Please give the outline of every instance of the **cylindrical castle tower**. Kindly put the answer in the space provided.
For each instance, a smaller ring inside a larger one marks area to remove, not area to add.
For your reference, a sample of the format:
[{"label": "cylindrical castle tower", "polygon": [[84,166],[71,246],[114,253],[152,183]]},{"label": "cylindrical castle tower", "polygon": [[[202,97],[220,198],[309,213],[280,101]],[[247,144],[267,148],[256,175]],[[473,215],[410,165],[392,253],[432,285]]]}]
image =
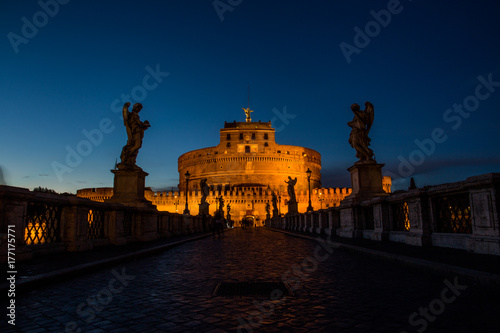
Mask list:
[{"label": "cylindrical castle tower", "polygon": [[179,190],[185,190],[186,186],[185,173],[190,172],[189,190],[199,190],[201,180],[206,178],[208,184],[217,189],[228,189],[236,187],[259,187],[277,190],[286,191],[288,178],[297,178],[296,191],[303,190],[308,190],[307,169],[311,170],[311,189],[321,187],[321,155],[314,150],[298,146],[280,145],[275,142],[275,129],[271,127],[271,122],[251,122],[248,117],[246,122],[239,122],[225,123],[224,128],[220,129],[220,143],[216,146],[191,151],[180,156],[178,160],[179,182]]}]

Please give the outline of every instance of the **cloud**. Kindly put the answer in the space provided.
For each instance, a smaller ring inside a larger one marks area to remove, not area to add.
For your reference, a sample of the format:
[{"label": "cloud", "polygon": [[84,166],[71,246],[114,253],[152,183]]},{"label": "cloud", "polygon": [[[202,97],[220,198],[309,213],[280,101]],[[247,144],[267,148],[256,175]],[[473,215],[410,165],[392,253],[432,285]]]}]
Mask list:
[{"label": "cloud", "polygon": [[46,174],[38,174],[39,177],[47,177],[50,175]]},{"label": "cloud", "polygon": [[[455,158],[428,159],[422,165],[414,167],[414,172],[406,177],[393,177],[393,190],[407,189],[410,177],[414,177],[418,182],[417,186],[440,184],[452,181],[458,181],[479,174],[472,173],[484,169],[484,173],[491,172],[500,172],[500,156],[494,157],[475,158],[453,157]],[[351,187],[350,173],[346,169],[348,168],[335,167],[329,168],[325,166],[322,170],[322,178],[321,182],[323,187]],[[398,171],[399,161],[393,161],[386,164],[382,169],[383,175],[399,175]]]}]

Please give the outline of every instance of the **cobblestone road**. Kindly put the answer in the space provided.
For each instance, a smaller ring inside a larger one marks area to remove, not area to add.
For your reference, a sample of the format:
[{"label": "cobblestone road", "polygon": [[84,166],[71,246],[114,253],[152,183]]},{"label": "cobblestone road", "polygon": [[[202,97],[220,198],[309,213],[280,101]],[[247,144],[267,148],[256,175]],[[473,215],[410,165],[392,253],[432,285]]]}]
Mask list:
[{"label": "cobblestone road", "polygon": [[[236,229],[228,232],[220,239],[209,238],[185,244],[158,255],[113,267],[18,296],[15,331],[3,321],[0,331],[43,332],[280,332],[499,332],[500,293],[451,276],[441,276],[398,266],[374,259],[324,247],[317,242],[292,237],[264,229]],[[264,297],[211,297],[216,283],[224,281],[280,281],[285,276],[294,290],[295,296],[280,297],[274,294]]]}]

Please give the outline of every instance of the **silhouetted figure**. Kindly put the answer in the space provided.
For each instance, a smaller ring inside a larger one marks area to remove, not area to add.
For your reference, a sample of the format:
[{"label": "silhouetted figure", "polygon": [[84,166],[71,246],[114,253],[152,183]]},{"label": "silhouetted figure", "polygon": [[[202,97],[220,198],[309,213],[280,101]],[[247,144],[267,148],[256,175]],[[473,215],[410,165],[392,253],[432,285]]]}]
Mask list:
[{"label": "silhouetted figure", "polygon": [[201,200],[201,204],[206,203],[206,199],[209,194],[209,190],[210,190],[209,186],[207,183],[207,179],[202,179],[200,182],[200,186],[202,195]]},{"label": "silhouetted figure", "polygon": [[142,142],[145,130],[151,126],[148,121],[143,122],[140,120],[139,113],[142,108],[142,104],[136,103],[133,105],[132,112],[127,111],[130,105],[130,102],[126,102],[123,108],[123,116],[124,124],[126,128],[128,137],[127,144],[123,147],[121,155],[121,162],[118,166],[119,170],[121,168],[129,169],[134,167],[139,150],[142,146]]},{"label": "silhouetted figure", "polygon": [[220,196],[219,199],[219,214],[220,216],[224,216],[224,212],[223,209],[225,205],[224,206],[224,201],[223,196]]},{"label": "silhouetted figure", "polygon": [[218,238],[219,237],[222,235],[223,231],[223,226],[224,220],[221,215],[217,213],[214,218],[214,222],[213,237],[215,237],[216,232],[217,234]]},{"label": "silhouetted figure", "polygon": [[272,194],[272,198],[273,212],[272,217],[274,218],[278,217],[279,213],[278,206],[278,198],[273,190]]},{"label": "silhouetted figure", "polygon": [[296,178],[292,180],[290,176],[288,176],[289,181],[287,181],[284,182],[288,184],[288,194],[290,198],[289,201],[293,203],[297,202],[296,201],[296,199],[294,187],[296,185],[297,181],[297,176]]},{"label": "silhouetted figure", "polygon": [[369,102],[365,102],[366,110],[360,110],[359,104],[354,104],[350,107],[354,114],[354,117],[352,121],[348,122],[348,126],[352,128],[349,139],[349,143],[356,151],[356,156],[361,162],[373,160],[374,153],[369,147],[371,139],[368,136],[370,130],[374,119],[374,106]]}]

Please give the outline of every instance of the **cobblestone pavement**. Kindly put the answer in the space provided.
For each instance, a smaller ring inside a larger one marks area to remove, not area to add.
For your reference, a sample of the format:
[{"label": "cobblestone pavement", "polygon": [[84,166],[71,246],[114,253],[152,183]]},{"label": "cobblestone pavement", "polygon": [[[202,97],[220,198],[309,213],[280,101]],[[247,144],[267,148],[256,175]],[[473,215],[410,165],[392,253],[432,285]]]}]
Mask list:
[{"label": "cobblestone pavement", "polygon": [[[499,332],[500,293],[452,276],[442,276],[393,265],[383,261],[333,249],[319,242],[292,237],[261,228],[232,230],[220,238],[209,238],[184,244],[163,253],[112,267],[21,295],[16,297],[16,330],[23,332],[281,332]],[[281,281],[284,276],[296,294],[284,297],[277,294],[255,297],[211,297],[217,283],[224,281]],[[15,331],[2,320],[1,332]]]}]

